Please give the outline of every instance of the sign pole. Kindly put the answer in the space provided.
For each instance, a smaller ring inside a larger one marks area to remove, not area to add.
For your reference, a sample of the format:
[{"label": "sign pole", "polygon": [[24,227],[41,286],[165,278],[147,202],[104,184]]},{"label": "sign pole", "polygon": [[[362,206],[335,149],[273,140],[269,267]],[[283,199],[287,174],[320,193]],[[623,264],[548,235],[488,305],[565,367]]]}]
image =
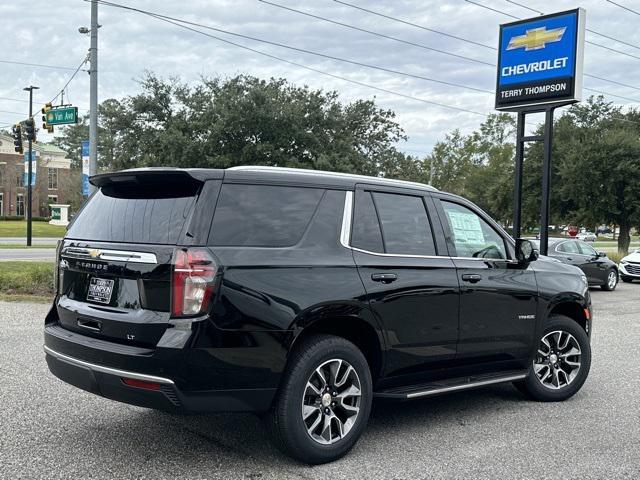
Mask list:
[{"label": "sign pole", "polygon": [[514,188],[514,205],[513,228],[513,238],[519,238],[521,234],[521,217],[522,195],[522,181],[523,171],[524,149],[524,143],[523,139],[525,130],[525,112],[518,112],[517,119],[516,150]]},{"label": "sign pole", "polygon": [[548,251],[548,231],[549,221],[550,199],[551,164],[553,127],[553,116],[555,107],[546,108],[545,115],[544,140],[544,155],[543,160],[542,183],[541,216],[540,239],[540,254],[547,255]]}]

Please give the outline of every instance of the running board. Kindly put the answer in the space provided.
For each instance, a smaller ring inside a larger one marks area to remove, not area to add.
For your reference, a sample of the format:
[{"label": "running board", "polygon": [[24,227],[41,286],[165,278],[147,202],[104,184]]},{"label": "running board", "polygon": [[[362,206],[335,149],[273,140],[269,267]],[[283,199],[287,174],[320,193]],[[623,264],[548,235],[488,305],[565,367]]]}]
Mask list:
[{"label": "running board", "polygon": [[483,375],[450,379],[418,385],[395,388],[374,392],[374,397],[401,400],[405,400],[435,395],[481,387],[489,385],[510,382],[524,379],[527,375],[527,371],[512,371],[497,375]]}]

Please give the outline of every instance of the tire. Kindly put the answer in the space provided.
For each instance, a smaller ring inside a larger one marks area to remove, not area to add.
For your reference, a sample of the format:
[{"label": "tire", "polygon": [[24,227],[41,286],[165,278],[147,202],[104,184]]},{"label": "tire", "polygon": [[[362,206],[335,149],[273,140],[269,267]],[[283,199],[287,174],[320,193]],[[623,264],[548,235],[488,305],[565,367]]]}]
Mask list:
[{"label": "tire", "polygon": [[[333,461],[345,455],[355,444],[366,427],[371,410],[372,398],[372,383],[370,369],[364,356],[354,344],[341,337],[326,335],[315,335],[304,340],[293,349],[272,409],[265,417],[266,425],[276,446],[286,454],[302,462],[310,464],[320,464]],[[359,384],[360,396],[347,394],[356,392],[350,386],[357,388]],[[321,379],[325,379],[330,386],[329,391],[323,390],[324,384]],[[329,429],[324,428],[328,418]],[[340,434],[340,424],[345,435]]]},{"label": "tire", "polygon": [[626,283],[632,283],[633,281],[633,279],[629,277],[625,276],[621,276],[621,280]]},{"label": "tire", "polygon": [[[558,370],[551,366],[548,362],[554,360],[553,354],[549,356],[537,354],[532,361],[528,376],[523,380],[514,383],[516,387],[529,397],[537,401],[550,402],[563,401],[571,397],[578,392],[586,380],[590,369],[591,359],[591,350],[589,338],[583,328],[574,320],[563,315],[553,315],[547,319],[543,333],[538,340],[538,352],[554,352],[558,354]],[[577,346],[579,349],[579,356],[574,355],[562,356]],[[548,369],[551,379],[547,377],[544,384],[538,376],[545,377]],[[567,344],[565,348],[556,348],[555,344],[559,343],[561,347],[566,340]],[[562,332],[559,342],[555,342],[558,337],[557,332]],[[549,350],[543,343],[544,338],[550,346]],[[578,370],[570,364],[580,363]],[[557,387],[555,383],[556,376],[559,380]],[[547,363],[545,367],[540,367],[541,363]],[[571,336],[573,340],[569,339],[567,334]],[[565,373],[561,375],[560,370]]]},{"label": "tire", "polygon": [[605,282],[601,287],[602,290],[607,291],[614,291],[618,283],[618,278],[619,278],[617,270],[612,267],[608,272],[606,277]]}]

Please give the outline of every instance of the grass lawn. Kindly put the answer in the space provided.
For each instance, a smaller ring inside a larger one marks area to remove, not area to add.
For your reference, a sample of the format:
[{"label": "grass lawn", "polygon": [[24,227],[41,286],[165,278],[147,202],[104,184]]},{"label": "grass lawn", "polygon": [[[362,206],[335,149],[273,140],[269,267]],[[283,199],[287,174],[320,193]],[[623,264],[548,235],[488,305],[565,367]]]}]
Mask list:
[{"label": "grass lawn", "polygon": [[42,300],[47,299],[51,299],[53,295],[53,280],[54,264],[50,262],[20,261],[11,261],[9,262],[0,262],[0,299]]},{"label": "grass lawn", "polygon": [[[36,221],[38,222],[32,222],[32,229],[33,237],[51,237],[62,238],[64,235],[67,228],[63,226],[51,225],[47,222]],[[0,237],[26,237],[27,225],[26,221],[0,221]]]}]

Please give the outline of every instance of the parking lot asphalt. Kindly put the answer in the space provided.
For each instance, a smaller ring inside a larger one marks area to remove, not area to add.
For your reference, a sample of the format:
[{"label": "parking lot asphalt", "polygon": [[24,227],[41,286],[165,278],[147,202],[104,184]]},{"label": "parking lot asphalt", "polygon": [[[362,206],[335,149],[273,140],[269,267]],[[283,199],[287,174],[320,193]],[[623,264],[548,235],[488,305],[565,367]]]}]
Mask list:
[{"label": "parking lot asphalt", "polygon": [[48,305],[0,302],[0,479],[179,478],[208,479],[533,479],[640,479],[640,284],[621,284],[615,292],[592,291],[595,311],[592,372],[582,390],[570,400],[562,403],[538,403],[526,400],[510,384],[405,403],[375,403],[369,427],[355,449],[343,459],[328,465],[311,467],[289,460],[272,447],[258,418],[248,414],[225,414],[190,416],[176,416],[117,403],[86,393],[59,381],[48,372],[42,349],[42,324]]}]

